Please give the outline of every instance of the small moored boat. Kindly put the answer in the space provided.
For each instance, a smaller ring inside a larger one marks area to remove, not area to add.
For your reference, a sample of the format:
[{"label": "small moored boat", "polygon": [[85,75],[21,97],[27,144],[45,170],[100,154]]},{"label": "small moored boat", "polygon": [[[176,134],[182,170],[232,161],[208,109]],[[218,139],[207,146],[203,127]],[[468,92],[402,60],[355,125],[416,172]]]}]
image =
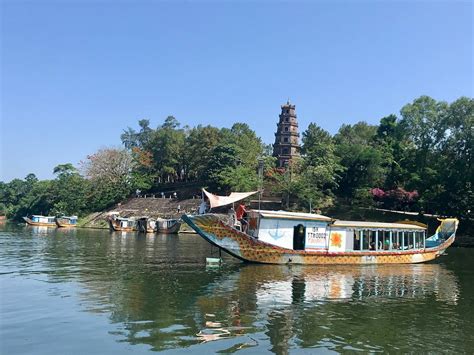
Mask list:
[{"label": "small moored boat", "polygon": [[55,220],[58,227],[76,227],[78,218],[77,216],[60,216],[62,217],[57,217]]},{"label": "small moored boat", "polygon": [[23,217],[23,218],[28,225],[37,226],[56,227],[55,217],[53,216],[32,215],[31,217]]},{"label": "small moored boat", "polygon": [[426,227],[422,225],[403,223],[391,223],[335,220],[329,217],[317,214],[299,213],[280,211],[250,210],[242,231],[228,223],[228,219],[221,215],[209,214],[194,216],[183,215],[182,219],[201,236],[209,242],[235,257],[248,262],[276,264],[369,264],[414,263],[424,262],[438,258],[453,243],[459,221],[454,218],[443,219],[435,234],[427,239],[426,234]]},{"label": "small moored boat", "polygon": [[156,232],[156,220],[153,219],[148,217],[142,217],[137,220],[137,228],[139,232],[146,233],[152,233]]},{"label": "small moored boat", "polygon": [[116,231],[136,231],[137,229],[137,224],[135,219],[133,218],[125,218],[114,215],[110,216],[109,217],[109,226],[111,230]]},{"label": "small moored boat", "polygon": [[158,233],[165,234],[177,234],[179,231],[181,226],[181,222],[177,219],[167,219],[157,218],[156,221],[156,230]]}]

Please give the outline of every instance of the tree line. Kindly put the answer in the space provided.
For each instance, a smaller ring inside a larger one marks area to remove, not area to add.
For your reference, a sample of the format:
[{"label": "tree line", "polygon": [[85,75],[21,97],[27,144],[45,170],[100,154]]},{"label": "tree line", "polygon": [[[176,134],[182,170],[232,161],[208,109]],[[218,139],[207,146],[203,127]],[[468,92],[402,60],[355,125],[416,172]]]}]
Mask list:
[{"label": "tree line", "polygon": [[[105,209],[128,197],[137,189],[144,191],[159,191],[163,186],[180,182],[193,182],[219,193],[253,190],[263,186],[267,193],[285,197],[288,208],[297,210],[322,209],[341,204],[383,208],[468,217],[473,203],[473,189],[474,175],[472,161],[474,118],[474,99],[462,97],[451,103],[436,100],[423,95],[402,108],[399,116],[393,114],[382,118],[377,126],[363,122],[343,125],[334,136],[312,122],[302,134],[301,157],[291,161],[286,168],[277,168],[271,145],[266,145],[246,123],[236,123],[230,128],[219,128],[211,126],[182,127],[176,118],[169,116],[157,128],[151,128],[149,120],[139,120],[137,129],[127,127],[120,136],[124,148],[104,148],[89,156],[77,168],[68,162],[54,168],[55,179],[39,181],[32,173],[24,179],[15,179],[7,183],[0,181],[0,212],[17,219],[26,214],[84,214]],[[258,168],[259,160],[263,166],[263,181],[259,181]]]}]

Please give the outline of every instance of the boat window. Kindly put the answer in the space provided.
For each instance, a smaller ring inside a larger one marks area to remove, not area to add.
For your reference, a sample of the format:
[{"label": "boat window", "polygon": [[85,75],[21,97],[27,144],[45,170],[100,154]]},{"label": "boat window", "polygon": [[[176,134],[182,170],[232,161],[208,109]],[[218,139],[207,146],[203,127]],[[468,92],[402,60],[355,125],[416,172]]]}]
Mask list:
[{"label": "boat window", "polygon": [[369,250],[376,250],[377,248],[377,232],[375,231],[370,231],[369,248]]},{"label": "boat window", "polygon": [[392,249],[395,250],[399,250],[401,245],[401,235],[399,231],[393,231],[392,234]]},{"label": "boat window", "polygon": [[366,230],[364,230],[362,234],[362,250],[369,250],[369,243],[370,231]]},{"label": "boat window", "polygon": [[360,231],[358,231],[354,230],[353,241],[353,250],[359,250],[361,249],[360,236]]},{"label": "boat window", "polygon": [[381,245],[383,250],[389,250],[391,246],[390,235],[391,232],[389,231],[379,231],[379,241],[381,241],[382,245]]},{"label": "boat window", "polygon": [[422,231],[418,232],[415,232],[415,248],[419,249],[424,248],[424,232],[420,232]]},{"label": "boat window", "polygon": [[412,232],[407,231],[403,232],[403,248],[404,250],[413,249],[414,245],[414,233]]}]

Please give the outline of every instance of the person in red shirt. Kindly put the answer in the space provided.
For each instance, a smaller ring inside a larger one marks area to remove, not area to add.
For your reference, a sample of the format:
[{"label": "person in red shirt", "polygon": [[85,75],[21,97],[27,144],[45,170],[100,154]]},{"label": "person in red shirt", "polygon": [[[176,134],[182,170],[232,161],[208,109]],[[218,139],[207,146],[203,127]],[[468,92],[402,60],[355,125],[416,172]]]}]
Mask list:
[{"label": "person in red shirt", "polygon": [[247,212],[244,204],[240,204],[237,209],[236,212],[236,216],[237,220],[241,222],[242,227],[243,231],[245,231],[247,227],[248,222],[247,219]]},{"label": "person in red shirt", "polygon": [[240,204],[237,209],[236,212],[236,217],[239,221],[245,217],[243,216],[247,214],[244,204]]}]

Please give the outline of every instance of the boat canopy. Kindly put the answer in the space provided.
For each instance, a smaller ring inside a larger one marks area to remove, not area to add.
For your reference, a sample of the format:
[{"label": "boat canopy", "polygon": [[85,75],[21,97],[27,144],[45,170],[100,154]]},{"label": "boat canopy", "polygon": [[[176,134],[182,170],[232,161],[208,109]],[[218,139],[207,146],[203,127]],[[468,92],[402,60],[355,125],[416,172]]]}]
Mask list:
[{"label": "boat canopy", "polygon": [[124,217],[117,217],[114,219],[121,221],[135,221],[136,219],[132,217],[128,218]]},{"label": "boat canopy", "polygon": [[204,189],[201,190],[206,194],[210,202],[210,207],[211,209],[217,207],[228,205],[237,202],[257,193],[258,193],[258,191],[246,192],[233,192],[228,196],[221,196],[210,193]]},{"label": "boat canopy", "polygon": [[294,220],[311,220],[331,222],[333,219],[324,215],[307,213],[292,212],[282,211],[260,210],[253,210],[249,211],[259,214],[263,218],[289,219]]},{"label": "boat canopy", "polygon": [[377,222],[357,221],[353,221],[335,220],[332,225],[336,227],[352,227],[356,228],[377,229],[393,229],[414,230],[418,230],[422,231],[426,230],[426,227],[421,226],[413,224],[401,223],[391,223]]}]

